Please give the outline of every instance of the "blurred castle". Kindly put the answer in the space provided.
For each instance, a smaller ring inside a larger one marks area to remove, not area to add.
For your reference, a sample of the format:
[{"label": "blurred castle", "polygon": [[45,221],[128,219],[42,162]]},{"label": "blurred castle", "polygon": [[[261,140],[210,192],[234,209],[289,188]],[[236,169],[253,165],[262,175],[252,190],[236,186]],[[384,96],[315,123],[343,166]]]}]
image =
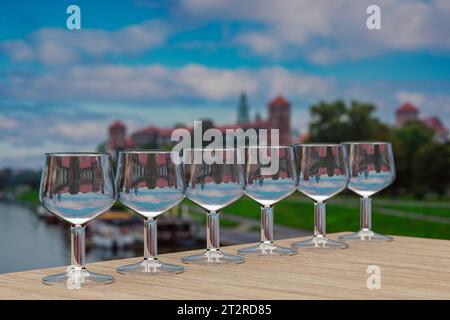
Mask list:
[{"label": "blurred castle", "polygon": [[399,107],[396,111],[396,127],[403,127],[407,122],[414,121],[421,121],[436,133],[434,139],[439,142],[445,142],[449,140],[449,131],[444,125],[438,117],[434,116],[423,119],[419,119],[419,111],[417,107],[408,102],[406,102]]},{"label": "blurred castle", "polygon": [[[264,129],[279,129],[279,141],[280,145],[288,145],[292,143],[290,122],[291,120],[291,105],[284,97],[279,96],[268,103],[268,119],[261,119],[261,116],[257,113],[254,120],[250,121],[248,105],[246,95],[242,93],[238,107],[238,112],[237,123],[229,125],[215,126],[212,120],[207,119],[203,119],[203,131],[213,127],[221,130],[224,134],[226,129],[241,129],[245,130],[253,128],[257,130]],[[106,145],[106,151],[111,153],[114,159],[115,159],[119,151],[127,149],[149,149],[162,148],[175,144],[171,139],[172,131],[176,128],[160,128],[155,126],[151,126],[138,130],[127,137],[126,126],[120,121],[115,121],[109,128],[109,136]],[[193,127],[185,127],[193,133]]]},{"label": "blurred castle", "polygon": [[[224,134],[226,129],[241,129],[245,130],[253,128],[257,130],[264,129],[279,129],[280,145],[287,145],[293,143],[300,143],[308,137],[308,134],[299,135],[292,139],[290,123],[291,119],[291,105],[284,97],[279,96],[269,102],[267,107],[268,115],[268,119],[262,119],[258,112],[256,114],[254,120],[250,121],[248,101],[245,94],[241,94],[237,110],[237,123],[228,125],[215,126],[212,120],[208,119],[202,119],[203,131],[213,127],[221,130]],[[116,121],[109,128],[109,135],[108,140],[105,146],[106,151],[111,153],[114,159],[115,159],[119,151],[127,149],[148,149],[163,148],[175,145],[170,136],[175,127],[165,128],[151,126],[141,129],[127,136],[126,127],[121,121]],[[434,116],[423,119],[419,118],[419,109],[407,101],[396,110],[396,127],[401,127],[410,121],[421,121],[435,132],[435,140],[439,142],[445,142],[449,140],[449,131],[444,125],[438,117]],[[193,134],[193,127],[185,127]]]}]

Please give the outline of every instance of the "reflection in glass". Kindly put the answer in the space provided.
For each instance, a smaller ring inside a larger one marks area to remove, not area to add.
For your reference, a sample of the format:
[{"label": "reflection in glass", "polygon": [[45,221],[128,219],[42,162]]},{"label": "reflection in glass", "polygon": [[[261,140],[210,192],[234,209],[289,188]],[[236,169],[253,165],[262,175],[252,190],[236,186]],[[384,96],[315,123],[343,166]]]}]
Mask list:
[{"label": "reflection in glass", "polygon": [[256,201],[261,205],[261,242],[257,245],[237,250],[239,254],[248,255],[293,255],[297,253],[296,249],[281,247],[275,244],[273,240],[273,205],[279,201],[287,197],[296,191],[297,179],[294,151],[293,147],[289,146],[282,146],[278,147],[249,147],[247,150],[246,173],[246,195]]},{"label": "reflection in glass", "polygon": [[391,144],[384,142],[352,142],[344,144],[349,152],[349,158],[350,178],[348,188],[361,196],[360,205],[360,231],[351,234],[340,236],[339,239],[352,240],[371,240],[392,241],[392,237],[375,233],[371,229],[371,196],[390,185],[395,180],[395,169],[394,158]]},{"label": "reflection in glass", "polygon": [[206,264],[243,263],[244,257],[223,253],[220,249],[219,242],[219,210],[237,200],[243,195],[245,186],[244,173],[244,166],[242,158],[243,150],[237,149],[212,149],[215,151],[198,149],[185,149],[183,154],[184,170],[186,177],[186,197],[202,207],[207,211],[207,249],[204,253],[181,258],[184,263]]},{"label": "reflection in glass", "polygon": [[299,248],[348,248],[347,244],[343,242],[330,240],[326,235],[326,201],[346,188],[348,181],[349,173],[345,149],[342,145],[336,144],[303,144],[296,147],[299,170],[299,176],[298,189],[310,198],[314,200],[314,235],[312,239],[293,243],[292,246]]},{"label": "reflection in glass", "polygon": [[46,155],[45,163],[43,168],[39,195],[42,205],[48,210],[71,224],[71,264],[65,273],[44,277],[43,282],[49,285],[64,285],[72,289],[78,289],[84,286],[111,283],[115,279],[111,276],[98,274],[87,270],[85,264],[85,224],[99,215],[110,209],[115,200],[112,168],[110,155],[101,153],[51,153]]},{"label": "reflection in glass", "polygon": [[183,272],[184,268],[180,266],[161,262],[157,257],[157,216],[165,212],[180,203],[184,197],[184,182],[181,164],[175,164],[171,158],[172,151],[128,151],[119,153],[116,181],[118,198],[123,204],[136,212],[144,218],[144,256],[143,260],[133,264],[122,266],[117,269],[118,273],[148,274],[146,275],[179,273]]}]

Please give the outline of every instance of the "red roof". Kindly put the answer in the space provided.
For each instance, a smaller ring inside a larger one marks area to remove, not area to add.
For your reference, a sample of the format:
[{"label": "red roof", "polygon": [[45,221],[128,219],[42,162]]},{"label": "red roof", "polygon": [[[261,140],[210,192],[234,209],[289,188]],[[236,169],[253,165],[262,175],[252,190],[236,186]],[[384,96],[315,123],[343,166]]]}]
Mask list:
[{"label": "red roof", "polygon": [[131,137],[127,139],[126,138],[125,144],[125,148],[128,149],[132,148],[134,147],[134,143],[132,138]]},{"label": "red roof", "polygon": [[158,129],[158,134],[160,137],[164,137],[167,138],[171,137],[172,133],[175,129],[176,128],[162,128]]},{"label": "red roof", "polygon": [[144,128],[135,132],[132,136],[141,135],[156,135],[158,132],[158,128],[154,126],[150,126],[145,128]]},{"label": "red roof", "polygon": [[415,106],[408,102],[406,102],[399,107],[396,112],[399,113],[409,113],[413,112],[418,113],[419,111]]},{"label": "red roof", "polygon": [[448,135],[449,131],[448,130],[443,124],[438,117],[429,117],[424,120],[424,123],[430,128],[434,130],[437,134],[444,135]]},{"label": "red roof", "polygon": [[112,129],[125,129],[125,125],[120,121],[118,120],[114,122],[110,127]]},{"label": "red roof", "polygon": [[270,102],[269,105],[274,106],[282,106],[290,103],[285,99],[285,98],[281,96],[278,96]]}]

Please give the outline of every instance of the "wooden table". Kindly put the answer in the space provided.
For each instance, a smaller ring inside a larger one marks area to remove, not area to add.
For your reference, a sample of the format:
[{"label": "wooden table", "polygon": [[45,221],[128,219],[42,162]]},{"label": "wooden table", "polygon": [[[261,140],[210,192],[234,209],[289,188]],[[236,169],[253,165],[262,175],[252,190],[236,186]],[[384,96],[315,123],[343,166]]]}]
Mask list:
[{"label": "wooden table", "polygon": [[[0,274],[0,299],[450,299],[450,241],[403,237],[396,237],[392,243],[371,243],[361,242],[351,243],[351,248],[319,252],[303,250],[297,256],[275,257],[248,257],[245,263],[240,265],[212,266],[201,266],[185,265],[186,271],[182,274],[170,276],[141,276],[119,275],[114,271],[117,266],[137,261],[134,259],[119,260],[88,264],[92,271],[116,275],[116,282],[109,285],[78,290],[74,290],[45,286],[40,281],[43,276],[63,271],[64,267],[5,274]],[[381,271],[381,289],[367,289],[367,280],[370,275],[366,272],[369,265],[378,265]],[[161,255],[159,259],[173,263],[182,263],[178,260],[192,251]],[[223,247],[224,252],[232,253],[241,246]],[[277,241],[282,245],[289,245],[295,239]],[[336,233],[329,238],[337,238]]]}]

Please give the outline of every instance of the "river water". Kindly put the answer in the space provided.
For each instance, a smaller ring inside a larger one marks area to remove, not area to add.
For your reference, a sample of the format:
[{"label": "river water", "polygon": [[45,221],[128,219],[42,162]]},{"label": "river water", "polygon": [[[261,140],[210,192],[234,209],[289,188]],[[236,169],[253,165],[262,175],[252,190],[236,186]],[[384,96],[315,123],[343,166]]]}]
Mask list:
[{"label": "river water", "polygon": [[[39,218],[34,210],[25,206],[9,203],[4,203],[0,202],[0,273],[12,272],[42,268],[68,265],[70,262],[70,229],[60,224],[49,224]],[[92,249],[87,252],[86,259],[87,263],[92,262],[111,259],[132,257],[140,254],[133,251],[125,251],[121,250],[113,252],[111,250],[97,249]]]},{"label": "river water", "polygon": [[[0,273],[14,272],[27,270],[61,266],[66,266],[70,264],[70,227],[62,224],[50,224],[40,218],[33,208],[15,203],[0,202]],[[142,256],[143,248],[113,249],[93,246],[86,251],[86,263],[108,260],[128,258]],[[201,241],[194,239],[189,239],[176,244],[160,243],[157,252],[162,253],[202,248],[206,245]]]},{"label": "river water", "polygon": [[68,242],[66,238],[64,230],[58,225],[48,225],[44,221],[40,220],[34,211],[26,207],[13,204],[0,203],[0,273],[26,270],[40,268],[65,265],[69,260],[70,255]]}]

